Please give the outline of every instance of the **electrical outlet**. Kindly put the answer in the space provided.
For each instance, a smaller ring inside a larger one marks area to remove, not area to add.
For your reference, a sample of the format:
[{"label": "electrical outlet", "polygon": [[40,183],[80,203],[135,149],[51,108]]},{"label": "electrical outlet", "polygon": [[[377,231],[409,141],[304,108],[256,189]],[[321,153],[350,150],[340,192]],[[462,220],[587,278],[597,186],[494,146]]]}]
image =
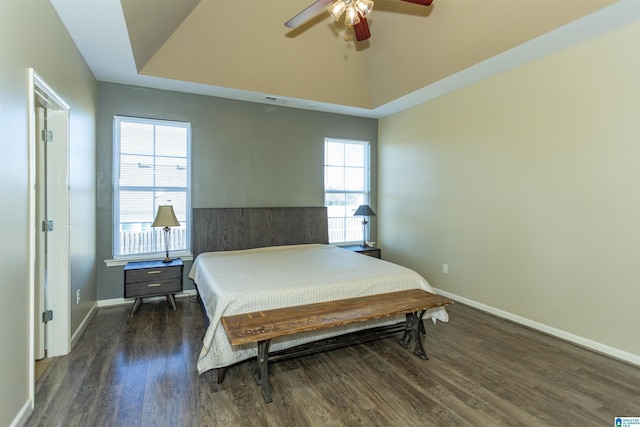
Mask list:
[{"label": "electrical outlet", "polygon": [[80,289],[78,289],[76,293],[76,304],[79,304],[80,302]]},{"label": "electrical outlet", "polygon": [[444,274],[448,274],[448,264],[443,264],[442,267],[442,271]]}]

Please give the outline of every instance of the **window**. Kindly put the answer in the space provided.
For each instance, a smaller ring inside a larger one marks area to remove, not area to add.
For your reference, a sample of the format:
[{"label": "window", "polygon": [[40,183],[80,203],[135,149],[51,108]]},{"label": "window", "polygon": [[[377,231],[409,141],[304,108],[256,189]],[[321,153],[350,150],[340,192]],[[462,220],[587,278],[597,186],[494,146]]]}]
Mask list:
[{"label": "window", "polygon": [[190,246],[190,123],[116,116],[114,120],[114,158],[113,183],[114,187],[113,250],[114,258],[127,258],[165,252],[163,228],[151,228],[159,205],[172,205],[181,227],[171,227],[169,248],[171,252],[187,251]]},{"label": "window", "polygon": [[368,142],[347,140],[325,139],[324,185],[325,191],[325,206],[327,206],[329,225],[329,243],[361,242],[363,238],[362,218],[353,216],[354,211],[361,205],[369,203],[370,186],[370,147]]}]

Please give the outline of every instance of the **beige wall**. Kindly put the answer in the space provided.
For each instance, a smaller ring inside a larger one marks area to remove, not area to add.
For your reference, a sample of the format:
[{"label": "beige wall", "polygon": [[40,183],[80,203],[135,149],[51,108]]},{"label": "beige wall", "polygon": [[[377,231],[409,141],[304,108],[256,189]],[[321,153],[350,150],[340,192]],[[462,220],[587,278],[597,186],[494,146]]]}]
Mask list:
[{"label": "beige wall", "polygon": [[[640,64],[640,23],[635,23],[380,121],[379,130],[379,190],[378,237],[386,258],[416,268],[438,289],[620,351],[636,361],[640,360],[640,341],[637,330],[640,321]],[[442,274],[442,263],[449,264],[449,275]]]},{"label": "beige wall", "polygon": [[70,189],[71,293],[80,288],[86,303],[76,306],[74,299],[71,311],[71,333],[76,329],[96,298],[95,271],[95,130],[96,82],[49,2],[44,0],[0,0],[0,142],[1,146],[0,169],[0,293],[4,298],[0,315],[0,426],[6,426],[19,419],[21,411],[28,410],[29,390],[29,350],[30,341],[29,320],[29,273],[32,267],[29,263],[28,112],[28,68],[32,67],[71,106],[69,156],[70,168],[69,185]]}]

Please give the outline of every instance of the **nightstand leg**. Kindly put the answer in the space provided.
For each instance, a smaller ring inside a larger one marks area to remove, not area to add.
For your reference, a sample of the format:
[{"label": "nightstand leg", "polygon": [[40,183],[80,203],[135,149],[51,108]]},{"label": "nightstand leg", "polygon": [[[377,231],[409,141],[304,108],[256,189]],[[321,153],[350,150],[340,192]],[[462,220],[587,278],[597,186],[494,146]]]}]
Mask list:
[{"label": "nightstand leg", "polygon": [[174,311],[177,310],[174,294],[167,294],[166,298],[169,303]]},{"label": "nightstand leg", "polygon": [[135,300],[130,316],[133,316],[139,308],[142,302],[142,298],[141,297],[137,297]]}]

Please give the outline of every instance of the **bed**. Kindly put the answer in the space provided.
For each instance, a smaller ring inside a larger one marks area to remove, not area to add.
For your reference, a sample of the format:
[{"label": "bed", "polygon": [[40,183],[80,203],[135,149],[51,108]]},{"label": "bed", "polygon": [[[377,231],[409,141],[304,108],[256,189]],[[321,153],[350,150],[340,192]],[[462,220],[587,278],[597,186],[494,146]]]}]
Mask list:
[{"label": "bed", "polygon": [[[231,346],[220,323],[221,317],[248,312],[417,288],[434,292],[427,281],[414,271],[395,264],[342,249],[328,244],[326,208],[297,208],[243,208],[193,209],[193,243],[195,259],[189,275],[194,282],[208,324],[197,366],[200,373],[213,369],[224,368],[257,355],[255,346]],[[271,349],[275,352],[308,343],[361,330],[382,327],[404,322],[404,317],[397,317],[282,338],[273,341]],[[443,307],[426,313],[425,317],[445,321],[449,320]]]}]

